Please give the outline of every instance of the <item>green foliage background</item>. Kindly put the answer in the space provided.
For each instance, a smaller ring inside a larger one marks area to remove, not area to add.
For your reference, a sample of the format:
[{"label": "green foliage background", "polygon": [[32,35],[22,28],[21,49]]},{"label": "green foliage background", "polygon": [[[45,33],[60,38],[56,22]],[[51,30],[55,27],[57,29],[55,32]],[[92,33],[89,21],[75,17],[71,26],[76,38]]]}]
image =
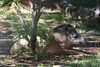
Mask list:
[{"label": "green foliage background", "polygon": [[[97,5],[98,4],[98,6],[100,6],[100,0],[65,0],[68,1],[70,3],[75,6],[79,8],[81,7],[87,7],[88,8],[96,7]],[[98,3],[97,3],[98,2]]]},{"label": "green foliage background", "polygon": [[5,3],[7,3],[7,1],[12,1],[10,0],[0,0],[0,5],[1,5]]}]

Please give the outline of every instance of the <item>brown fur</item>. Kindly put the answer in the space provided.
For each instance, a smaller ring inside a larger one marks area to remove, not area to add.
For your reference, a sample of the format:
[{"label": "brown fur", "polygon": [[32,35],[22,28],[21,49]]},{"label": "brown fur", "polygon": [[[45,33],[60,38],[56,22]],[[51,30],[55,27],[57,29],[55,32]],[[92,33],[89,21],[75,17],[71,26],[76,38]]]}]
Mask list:
[{"label": "brown fur", "polygon": [[73,50],[69,50],[61,47],[60,44],[55,41],[53,41],[53,44],[49,45],[47,48],[46,52],[48,53],[55,54],[68,55],[74,54],[77,55],[81,53]]}]

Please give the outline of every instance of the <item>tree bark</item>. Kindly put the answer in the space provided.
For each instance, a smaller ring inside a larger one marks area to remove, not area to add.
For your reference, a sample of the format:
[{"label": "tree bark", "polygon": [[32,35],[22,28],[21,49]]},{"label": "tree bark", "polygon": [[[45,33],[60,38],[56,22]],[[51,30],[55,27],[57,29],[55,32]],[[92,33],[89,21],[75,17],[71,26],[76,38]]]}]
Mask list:
[{"label": "tree bark", "polygon": [[36,43],[37,31],[37,24],[40,17],[41,12],[40,14],[41,4],[41,0],[38,0],[37,8],[35,8],[34,1],[35,0],[30,0],[31,4],[32,14],[32,27],[31,40],[31,49],[34,53],[35,51]]}]

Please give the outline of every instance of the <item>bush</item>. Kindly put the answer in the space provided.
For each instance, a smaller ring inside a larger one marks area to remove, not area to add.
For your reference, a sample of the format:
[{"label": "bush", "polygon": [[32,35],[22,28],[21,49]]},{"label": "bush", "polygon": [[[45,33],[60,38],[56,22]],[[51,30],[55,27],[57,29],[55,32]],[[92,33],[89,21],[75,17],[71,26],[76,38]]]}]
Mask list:
[{"label": "bush", "polygon": [[12,1],[10,0],[0,0],[0,5],[4,5],[2,4],[9,2],[7,1]]}]

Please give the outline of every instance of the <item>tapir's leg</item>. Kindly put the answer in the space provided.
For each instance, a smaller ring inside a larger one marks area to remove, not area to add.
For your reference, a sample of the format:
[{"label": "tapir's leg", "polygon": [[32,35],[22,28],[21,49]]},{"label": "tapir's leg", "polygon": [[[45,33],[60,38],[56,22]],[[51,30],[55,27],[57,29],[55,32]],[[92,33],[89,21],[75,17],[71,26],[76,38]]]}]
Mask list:
[{"label": "tapir's leg", "polygon": [[64,49],[63,49],[61,54],[66,55],[77,55],[82,54],[80,52],[72,50]]},{"label": "tapir's leg", "polygon": [[48,46],[47,51],[48,52],[52,54],[56,54],[69,55],[73,55],[71,54],[75,55],[79,55],[80,53],[80,52],[72,50],[70,50],[63,48],[56,42],[54,42],[54,43]]}]

